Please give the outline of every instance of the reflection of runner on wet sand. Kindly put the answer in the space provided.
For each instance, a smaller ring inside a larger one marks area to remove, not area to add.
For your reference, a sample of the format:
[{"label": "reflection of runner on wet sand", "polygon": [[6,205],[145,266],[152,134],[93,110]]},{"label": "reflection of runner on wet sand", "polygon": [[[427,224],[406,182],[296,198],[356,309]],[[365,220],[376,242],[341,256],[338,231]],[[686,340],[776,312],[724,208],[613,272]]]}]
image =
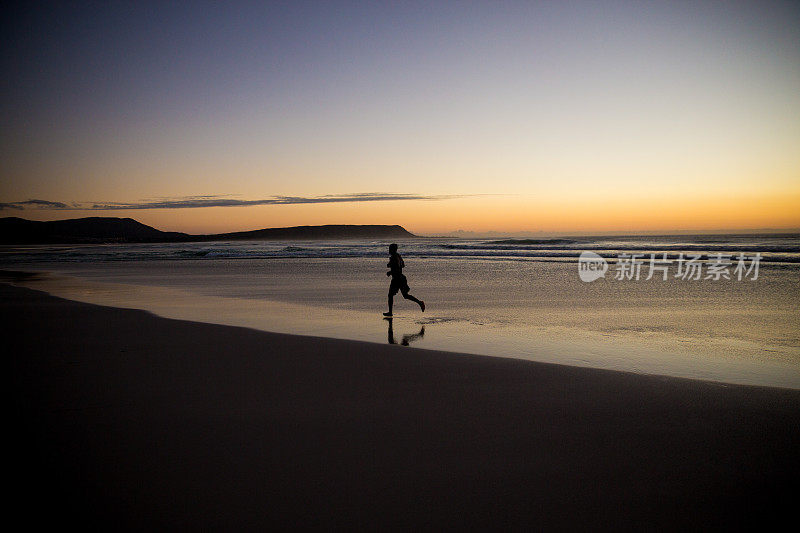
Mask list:
[{"label": "reflection of runner on wet sand", "polygon": [[[425,329],[424,324],[420,329],[419,333],[413,334],[409,334],[403,335],[402,339],[400,344],[404,346],[409,346],[410,343],[420,339],[424,337]],[[388,344],[398,344],[394,336],[393,327],[393,318],[387,318],[388,324]]]},{"label": "reflection of runner on wet sand", "polygon": [[407,280],[402,271],[404,264],[402,257],[397,252],[398,245],[394,243],[389,245],[390,260],[387,265],[390,269],[386,275],[392,277],[388,295],[388,312],[383,313],[387,318],[393,315],[392,311],[393,307],[393,297],[399,290],[404,298],[416,302],[424,313],[425,309],[425,303],[411,295]]}]

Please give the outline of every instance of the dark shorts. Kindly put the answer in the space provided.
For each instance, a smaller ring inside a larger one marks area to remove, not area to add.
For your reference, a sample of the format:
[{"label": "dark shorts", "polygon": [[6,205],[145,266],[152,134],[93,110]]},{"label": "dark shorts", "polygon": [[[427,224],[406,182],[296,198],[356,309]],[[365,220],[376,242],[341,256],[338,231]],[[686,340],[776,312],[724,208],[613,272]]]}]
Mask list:
[{"label": "dark shorts", "polygon": [[407,278],[403,275],[398,276],[393,276],[391,282],[389,290],[389,294],[393,296],[399,291],[404,295],[406,295],[409,293],[410,289],[407,283]]}]

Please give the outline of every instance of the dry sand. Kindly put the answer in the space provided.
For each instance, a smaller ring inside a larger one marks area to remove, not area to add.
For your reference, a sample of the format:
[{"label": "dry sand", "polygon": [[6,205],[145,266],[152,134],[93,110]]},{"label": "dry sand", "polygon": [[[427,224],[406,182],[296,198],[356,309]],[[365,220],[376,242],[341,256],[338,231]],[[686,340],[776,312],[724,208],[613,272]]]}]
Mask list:
[{"label": "dry sand", "polygon": [[330,528],[486,527],[552,529],[740,529],[755,522],[765,526],[792,512],[797,500],[800,433],[800,391],[737,386],[348,341],[277,334],[238,328],[164,319],[142,311],[102,307],[59,299],[36,291],[0,283],[3,342],[12,377],[11,512],[27,524],[90,524],[107,530],[156,528],[263,529],[269,525]]}]

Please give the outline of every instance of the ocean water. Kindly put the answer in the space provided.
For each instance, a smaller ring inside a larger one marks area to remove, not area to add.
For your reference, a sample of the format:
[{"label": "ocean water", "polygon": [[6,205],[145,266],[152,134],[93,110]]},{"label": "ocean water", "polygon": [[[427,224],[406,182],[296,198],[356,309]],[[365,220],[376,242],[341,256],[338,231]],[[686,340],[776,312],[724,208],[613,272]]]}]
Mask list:
[{"label": "ocean water", "polygon": [[[800,388],[800,235],[717,235],[713,236],[652,236],[509,240],[414,239],[399,242],[412,294],[426,301],[426,313],[397,294],[393,321],[383,320],[388,286],[386,243],[381,241],[233,242],[0,247],[0,269],[39,272],[43,275],[24,284],[67,298],[101,304],[144,309],[166,317],[235,325],[288,333],[341,338],[628,371],[726,382]],[[591,251],[607,261],[605,276],[586,283],[579,274],[581,252]],[[630,255],[639,255],[639,279],[629,260]],[[651,253],[658,269],[649,280]],[[686,277],[691,258],[694,271]]]}]

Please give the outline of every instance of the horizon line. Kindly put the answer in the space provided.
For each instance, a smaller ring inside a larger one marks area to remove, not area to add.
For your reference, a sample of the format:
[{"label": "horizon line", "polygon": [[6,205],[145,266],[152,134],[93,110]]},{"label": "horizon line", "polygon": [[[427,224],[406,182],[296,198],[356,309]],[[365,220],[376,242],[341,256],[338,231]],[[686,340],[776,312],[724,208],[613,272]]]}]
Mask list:
[{"label": "horizon line", "polygon": [[31,222],[59,222],[95,218],[128,219],[165,232],[184,233],[188,235],[220,235],[238,233],[268,229],[281,229],[305,227],[338,226],[398,226],[417,237],[432,238],[470,238],[470,235],[457,235],[461,234],[473,234],[474,238],[502,237],[523,238],[527,236],[536,237],[544,237],[549,235],[568,236],[600,236],[617,235],[621,236],[660,235],[724,235],[747,234],[787,234],[800,233],[800,227],[731,228],[691,229],[667,229],[637,230],[624,229],[610,230],[484,230],[458,230],[427,232],[414,232],[408,229],[402,224],[359,224],[349,223],[301,224],[289,226],[282,226],[260,227],[253,229],[241,229],[230,231],[206,233],[188,233],[184,231],[170,230],[162,230],[131,217],[109,217],[95,216],[71,218],[55,220],[35,220],[14,216],[5,216],[0,219],[15,218]]}]

